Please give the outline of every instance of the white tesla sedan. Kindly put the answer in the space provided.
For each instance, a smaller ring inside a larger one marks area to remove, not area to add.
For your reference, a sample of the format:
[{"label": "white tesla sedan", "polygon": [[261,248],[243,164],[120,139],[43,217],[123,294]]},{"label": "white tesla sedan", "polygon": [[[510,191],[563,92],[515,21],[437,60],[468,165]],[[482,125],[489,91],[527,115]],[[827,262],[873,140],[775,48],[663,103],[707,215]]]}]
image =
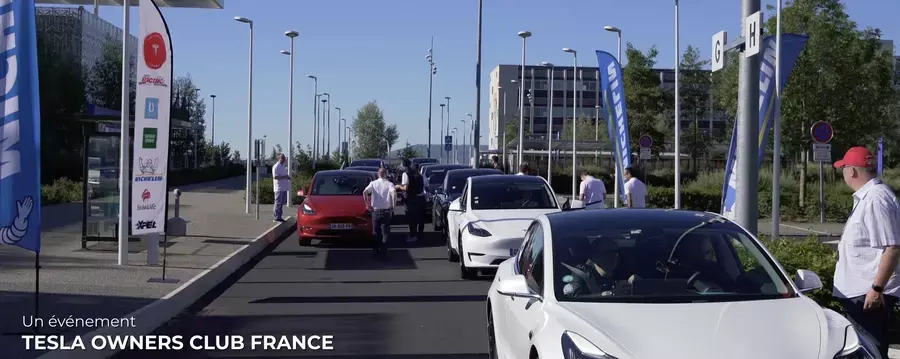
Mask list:
[{"label": "white tesla sedan", "polygon": [[878,358],[875,348],[838,313],[823,308],[802,293],[822,288],[822,282],[815,273],[799,269],[794,281],[771,255],[748,231],[716,214],[660,209],[614,209],[599,211],[570,211],[538,217],[530,226],[519,255],[500,264],[487,299],[488,331],[491,357],[510,359],[700,359],[789,359],[812,358],[825,359]]},{"label": "white tesla sedan", "polygon": [[470,279],[476,277],[479,270],[496,267],[505,260],[517,254],[528,226],[537,216],[560,211],[560,207],[553,190],[542,177],[507,175],[502,174],[473,177],[468,178],[461,196],[450,204],[447,216],[448,231],[447,248],[449,261],[459,261],[462,279]]}]

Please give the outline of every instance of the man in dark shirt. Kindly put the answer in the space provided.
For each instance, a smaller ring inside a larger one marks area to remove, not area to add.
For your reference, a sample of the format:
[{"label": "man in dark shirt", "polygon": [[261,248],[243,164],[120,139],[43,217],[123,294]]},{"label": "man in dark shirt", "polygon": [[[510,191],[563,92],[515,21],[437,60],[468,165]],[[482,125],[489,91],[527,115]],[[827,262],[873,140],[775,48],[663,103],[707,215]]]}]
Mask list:
[{"label": "man in dark shirt", "polygon": [[[618,264],[618,251],[619,247],[615,240],[607,238],[597,238],[591,245],[591,255],[585,264],[574,267],[568,267],[572,273],[563,277],[564,288],[563,293],[568,296],[598,295],[607,296],[627,293],[627,287],[622,289],[620,283],[614,277]],[[639,278],[633,274],[627,282],[630,283]]]}]

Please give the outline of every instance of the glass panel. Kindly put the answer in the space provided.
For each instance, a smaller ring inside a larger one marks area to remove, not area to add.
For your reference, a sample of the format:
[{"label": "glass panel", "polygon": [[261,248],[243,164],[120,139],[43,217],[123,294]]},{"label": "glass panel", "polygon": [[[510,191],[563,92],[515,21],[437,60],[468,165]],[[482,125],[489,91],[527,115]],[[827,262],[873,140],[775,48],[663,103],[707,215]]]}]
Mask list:
[{"label": "glass panel", "polygon": [[88,160],[88,192],[87,237],[108,237],[113,238],[117,236],[116,227],[118,222],[119,194],[118,182],[119,178],[119,161],[120,139],[117,135],[109,137],[91,137],[87,148]]}]

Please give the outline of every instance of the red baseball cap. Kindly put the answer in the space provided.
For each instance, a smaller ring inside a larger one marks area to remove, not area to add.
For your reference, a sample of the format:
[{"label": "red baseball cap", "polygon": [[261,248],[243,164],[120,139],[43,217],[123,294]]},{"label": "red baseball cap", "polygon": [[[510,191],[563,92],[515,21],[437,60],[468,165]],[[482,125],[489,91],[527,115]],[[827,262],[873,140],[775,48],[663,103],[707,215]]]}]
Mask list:
[{"label": "red baseball cap", "polygon": [[875,159],[871,152],[866,147],[858,146],[849,149],[841,160],[834,162],[834,168],[840,168],[848,166],[857,167],[875,167]]}]

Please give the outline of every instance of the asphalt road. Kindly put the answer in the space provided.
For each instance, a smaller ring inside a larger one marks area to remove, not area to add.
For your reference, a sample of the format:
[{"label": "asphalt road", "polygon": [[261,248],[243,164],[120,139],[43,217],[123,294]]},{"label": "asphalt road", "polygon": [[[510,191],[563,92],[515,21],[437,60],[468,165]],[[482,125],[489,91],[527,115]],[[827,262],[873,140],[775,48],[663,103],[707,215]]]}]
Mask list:
[{"label": "asphalt road", "polygon": [[[351,358],[417,358],[422,359],[485,358],[487,354],[485,299],[492,277],[486,275],[483,280],[465,281],[460,279],[458,263],[448,263],[442,235],[433,231],[430,224],[426,225],[427,234],[416,243],[405,243],[407,228],[401,207],[392,227],[392,249],[386,262],[374,258],[366,241],[340,245],[314,242],[311,246],[300,246],[295,234],[240,272],[188,312],[168,323],[155,333],[182,336],[242,334],[246,337],[253,334],[292,335],[330,334],[334,336],[333,351],[183,351],[164,354],[167,359],[182,358],[294,357],[301,358],[328,357]],[[116,358],[159,358],[160,352],[123,352]]]}]

